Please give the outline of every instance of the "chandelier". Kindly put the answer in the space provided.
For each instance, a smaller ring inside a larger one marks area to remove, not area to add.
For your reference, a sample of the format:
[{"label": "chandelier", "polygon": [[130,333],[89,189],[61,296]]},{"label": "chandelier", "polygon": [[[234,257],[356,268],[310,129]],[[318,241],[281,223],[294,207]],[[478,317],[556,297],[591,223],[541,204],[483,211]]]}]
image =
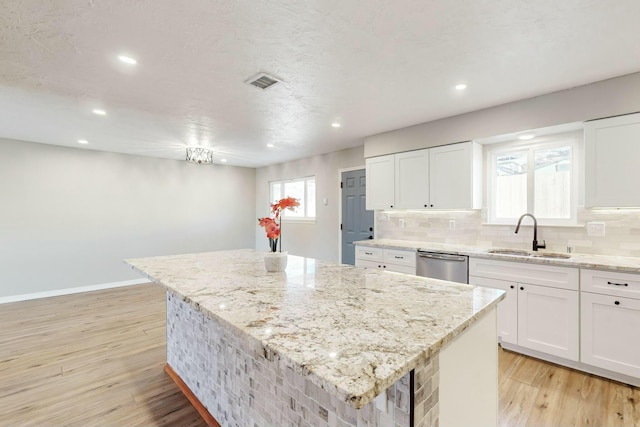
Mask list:
[{"label": "chandelier", "polygon": [[200,147],[186,147],[186,161],[189,162],[199,164],[209,164],[213,163],[213,150],[208,148]]}]

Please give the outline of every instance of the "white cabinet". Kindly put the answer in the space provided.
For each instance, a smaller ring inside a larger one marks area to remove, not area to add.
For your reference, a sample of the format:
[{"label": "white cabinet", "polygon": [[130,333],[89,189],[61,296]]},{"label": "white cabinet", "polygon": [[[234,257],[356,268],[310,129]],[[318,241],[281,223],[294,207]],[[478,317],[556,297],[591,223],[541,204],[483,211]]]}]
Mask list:
[{"label": "white cabinet", "polygon": [[430,149],[429,160],[430,206],[437,209],[480,209],[482,204],[481,195],[482,169],[482,148],[479,144],[472,142],[454,144]]},{"label": "white cabinet", "polygon": [[518,345],[552,355],[575,361],[579,360],[579,293],[575,291],[518,283]]},{"label": "white cabinet", "polygon": [[498,312],[499,337],[502,342],[575,361],[579,360],[579,315],[578,270],[573,268],[475,258],[470,258],[469,271],[469,282],[473,285],[498,288],[507,291],[507,298],[499,303]]},{"label": "white cabinet", "polygon": [[640,191],[631,190],[636,183],[640,182],[640,168],[638,168],[638,159],[640,159],[640,113],[597,120],[585,123],[585,207],[640,207]]},{"label": "white cabinet", "polygon": [[583,269],[581,275],[581,362],[632,377],[640,378],[640,275]]},{"label": "white cabinet", "polygon": [[499,303],[497,313],[498,336],[501,342],[505,342],[518,345],[518,303],[517,284],[518,283],[481,277],[469,276],[469,284],[476,286],[487,287],[504,290],[506,294],[505,298]]},{"label": "white cabinet", "polygon": [[367,203],[367,210],[400,209],[481,209],[482,161],[482,147],[476,142],[466,142],[450,145],[370,158],[366,159]]},{"label": "white cabinet", "polygon": [[371,158],[366,159],[366,210],[380,210],[393,208],[395,203],[394,199],[395,195],[395,155],[384,156]]},{"label": "white cabinet", "polygon": [[416,273],[416,251],[376,248],[356,245],[356,254],[355,265],[359,267],[372,268],[383,270],[415,275]]},{"label": "white cabinet", "polygon": [[429,149],[420,150],[397,154],[395,156],[395,203],[394,208],[403,209],[425,208],[429,207]]}]

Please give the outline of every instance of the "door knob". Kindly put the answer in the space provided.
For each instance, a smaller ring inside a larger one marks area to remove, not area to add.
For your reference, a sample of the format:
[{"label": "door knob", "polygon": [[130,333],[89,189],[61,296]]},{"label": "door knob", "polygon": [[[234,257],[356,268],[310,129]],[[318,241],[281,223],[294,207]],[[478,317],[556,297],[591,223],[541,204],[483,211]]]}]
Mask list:
[{"label": "door knob", "polygon": [[369,227],[369,231],[372,232],[373,231],[373,227]]}]

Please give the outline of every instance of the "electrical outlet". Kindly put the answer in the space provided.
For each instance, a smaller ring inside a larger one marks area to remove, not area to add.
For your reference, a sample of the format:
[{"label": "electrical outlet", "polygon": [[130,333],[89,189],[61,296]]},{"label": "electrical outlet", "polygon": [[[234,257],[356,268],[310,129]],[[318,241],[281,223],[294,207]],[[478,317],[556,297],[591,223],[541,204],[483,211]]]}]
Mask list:
[{"label": "electrical outlet", "polygon": [[605,235],[605,223],[603,222],[588,222],[587,225],[587,232],[588,236],[600,237],[604,237]]},{"label": "electrical outlet", "polygon": [[454,219],[450,219],[449,222],[449,230],[455,230],[456,226],[456,221]]}]

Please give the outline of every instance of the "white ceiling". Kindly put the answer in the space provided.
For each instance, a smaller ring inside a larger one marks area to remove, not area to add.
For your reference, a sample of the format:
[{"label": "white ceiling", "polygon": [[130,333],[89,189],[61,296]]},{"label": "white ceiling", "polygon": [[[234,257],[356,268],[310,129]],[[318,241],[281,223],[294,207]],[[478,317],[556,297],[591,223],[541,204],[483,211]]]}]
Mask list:
[{"label": "white ceiling", "polygon": [[[266,0],[107,0],[1,0],[0,9],[0,137],[108,151],[182,159],[187,145],[198,144],[216,149],[216,159],[228,158],[228,164],[255,167],[360,145],[365,136],[609,78],[640,71],[640,45],[639,40],[640,0]],[[262,70],[286,82],[261,92],[243,81]],[[125,53],[139,60],[134,68],[118,62],[117,55]],[[90,111],[98,106],[109,113],[101,118]],[[459,82],[469,83],[463,94],[452,87]],[[81,147],[76,140],[87,139],[89,144]],[[343,125],[337,129],[330,126],[336,120]]]}]

